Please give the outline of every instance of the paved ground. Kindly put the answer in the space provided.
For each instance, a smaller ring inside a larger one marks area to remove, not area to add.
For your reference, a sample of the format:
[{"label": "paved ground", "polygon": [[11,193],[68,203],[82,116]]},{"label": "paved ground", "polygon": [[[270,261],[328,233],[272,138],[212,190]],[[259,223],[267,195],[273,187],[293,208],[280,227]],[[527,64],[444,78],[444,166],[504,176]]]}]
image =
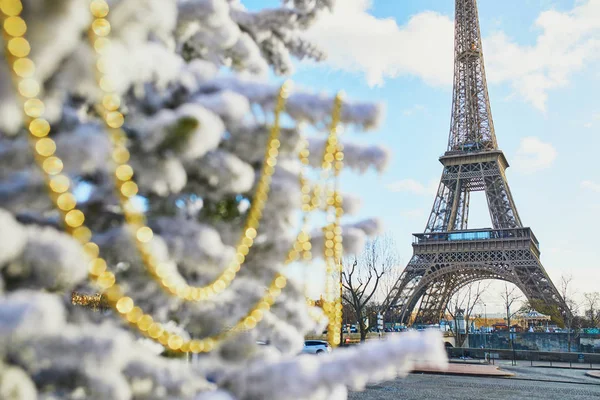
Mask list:
[{"label": "paved ground", "polygon": [[495,377],[505,377],[514,376],[514,373],[499,369],[499,367],[491,365],[487,365],[464,363],[450,363],[447,370],[443,371],[430,368],[420,368],[414,372],[438,373],[436,374],[457,375],[482,376]]},{"label": "paved ground", "polygon": [[349,400],[428,399],[494,400],[531,399],[561,400],[570,399],[600,399],[600,382],[596,378],[588,377],[583,370],[555,369],[520,366],[513,367],[509,365],[501,369],[514,373],[514,377],[502,378],[444,375],[437,375],[418,373],[413,373],[406,378],[371,386],[364,391],[350,393]]}]

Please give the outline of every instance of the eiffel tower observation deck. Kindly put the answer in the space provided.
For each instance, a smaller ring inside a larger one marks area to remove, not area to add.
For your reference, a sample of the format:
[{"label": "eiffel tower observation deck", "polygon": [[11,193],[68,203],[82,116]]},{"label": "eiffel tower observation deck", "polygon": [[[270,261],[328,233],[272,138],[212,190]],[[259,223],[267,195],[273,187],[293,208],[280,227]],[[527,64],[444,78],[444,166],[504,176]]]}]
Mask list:
[{"label": "eiffel tower observation deck", "polygon": [[[539,243],[531,229],[523,226],[504,172],[509,166],[507,159],[498,147],[488,94],[476,0],[455,0],[455,45],[454,78],[451,123],[447,149],[439,159],[444,167],[436,196],[424,233],[414,234],[413,256],[384,303],[387,309],[396,308],[400,313],[402,322],[407,323],[415,316],[415,323],[438,323],[443,316],[450,298],[463,287],[473,282],[486,279],[497,279],[515,284],[539,311],[552,314],[558,319],[569,310],[541,264]],[[468,229],[470,193],[484,190],[493,228],[479,229]]]}]

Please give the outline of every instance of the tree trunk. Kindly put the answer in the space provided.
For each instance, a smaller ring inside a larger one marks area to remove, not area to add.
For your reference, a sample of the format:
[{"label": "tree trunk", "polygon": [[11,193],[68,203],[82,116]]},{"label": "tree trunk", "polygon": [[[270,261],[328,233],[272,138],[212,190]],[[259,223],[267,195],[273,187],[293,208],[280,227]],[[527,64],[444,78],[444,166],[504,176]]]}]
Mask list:
[{"label": "tree trunk", "polygon": [[364,318],[363,320],[361,316],[361,320],[359,321],[360,337],[360,341],[361,343],[366,341],[367,331],[367,329],[364,322]]}]

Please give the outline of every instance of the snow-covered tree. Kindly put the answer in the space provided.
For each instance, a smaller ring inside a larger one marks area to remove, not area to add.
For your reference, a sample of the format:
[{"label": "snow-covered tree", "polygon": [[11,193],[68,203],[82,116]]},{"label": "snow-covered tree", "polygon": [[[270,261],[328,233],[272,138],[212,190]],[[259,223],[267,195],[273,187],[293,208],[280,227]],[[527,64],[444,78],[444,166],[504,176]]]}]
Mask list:
[{"label": "snow-covered tree", "polygon": [[[248,12],[237,0],[0,0],[6,55],[0,59],[0,399],[343,399],[348,389],[406,373],[414,360],[438,364],[445,359],[437,337],[416,336],[337,351],[324,358],[297,356],[307,332],[321,328],[311,316],[302,289],[291,281],[274,299],[274,304],[260,313],[259,323],[243,331],[230,329],[258,303],[277,274],[285,272],[284,262],[300,228],[296,218],[302,203],[299,152],[303,142],[301,124],[314,127],[308,145],[310,166],[320,168],[334,103],[332,97],[296,88],[288,94],[281,121],[276,169],[269,180],[270,190],[252,245],[226,288],[214,287],[217,294],[180,288],[179,280],[200,288],[214,282],[239,254],[238,242],[258,193],[280,88],[267,80],[269,73],[291,74],[294,58],[320,60],[324,55],[300,36],[320,14],[333,8],[333,0],[286,0],[280,8]],[[147,336],[188,340],[223,335],[189,364],[179,346],[142,337],[134,310],[122,312],[132,325],[114,311],[95,312],[71,304],[71,292],[96,293],[99,289],[88,278],[89,267],[100,277],[105,265],[89,263],[97,248],[124,293],[153,318],[145,329]],[[357,172],[384,168],[389,154],[384,148],[344,143],[344,166]],[[378,105],[343,101],[339,123],[360,130],[375,129],[382,113]],[[380,231],[376,219],[341,226],[346,251],[358,252],[366,237]],[[129,167],[116,171],[117,178],[133,171],[138,194],[126,203],[115,191],[115,162],[126,162]],[[135,201],[146,214],[147,234],[140,240],[140,232],[126,210]],[[64,221],[83,215],[97,247],[81,244],[91,239]],[[51,142],[29,137],[27,128],[43,137],[44,125],[30,126],[34,117],[49,122]],[[318,229],[311,239],[314,258],[321,256],[324,240]],[[344,194],[343,205],[347,213],[356,209],[356,199]],[[125,116],[122,132],[104,125],[120,126],[117,109]],[[161,270],[176,282],[160,283]],[[146,268],[153,263],[163,270],[154,269],[157,280]],[[75,205],[83,214],[64,214]],[[179,288],[174,294],[165,290],[164,285]],[[51,180],[36,164],[55,175]],[[127,146],[126,158],[117,146]],[[64,177],[73,196],[66,194]]]}]

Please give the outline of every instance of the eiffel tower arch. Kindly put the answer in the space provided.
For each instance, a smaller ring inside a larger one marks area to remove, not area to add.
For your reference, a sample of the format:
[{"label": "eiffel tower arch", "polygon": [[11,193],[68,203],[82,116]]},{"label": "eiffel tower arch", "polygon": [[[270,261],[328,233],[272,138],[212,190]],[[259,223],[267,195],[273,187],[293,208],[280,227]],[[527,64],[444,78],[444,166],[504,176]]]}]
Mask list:
[{"label": "eiffel tower arch", "polygon": [[[386,309],[395,308],[400,312],[402,322],[409,323],[412,314],[416,311],[416,323],[437,323],[442,317],[450,298],[465,285],[480,280],[489,279],[502,280],[516,285],[532,303],[556,308],[562,313],[569,313],[568,308],[541,264],[539,243],[531,229],[523,226],[505,175],[508,162],[497,143],[488,95],[476,0],[456,0],[454,81],[451,123],[447,150],[440,160],[443,170],[439,186],[424,233],[414,234],[413,255],[385,302]],[[483,229],[468,229],[470,193],[484,190],[493,228]]]}]

